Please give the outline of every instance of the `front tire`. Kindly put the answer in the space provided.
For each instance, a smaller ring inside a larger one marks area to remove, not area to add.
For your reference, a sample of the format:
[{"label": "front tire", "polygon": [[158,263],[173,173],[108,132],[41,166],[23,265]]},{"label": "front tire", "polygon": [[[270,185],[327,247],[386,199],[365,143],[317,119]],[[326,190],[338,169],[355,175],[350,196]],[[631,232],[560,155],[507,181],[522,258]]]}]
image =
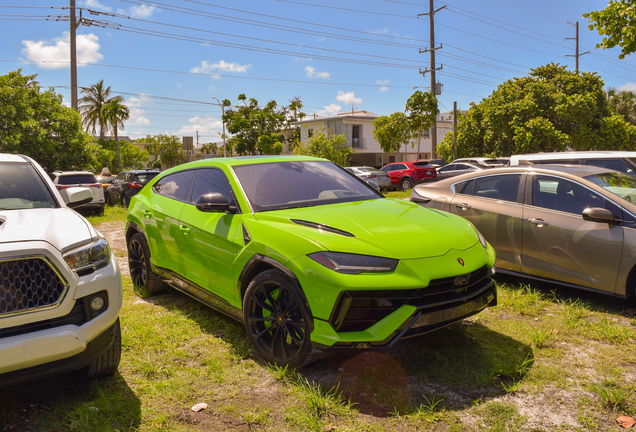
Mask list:
[{"label": "front tire", "polygon": [[102,376],[111,375],[116,372],[120,362],[121,356],[121,333],[119,317],[115,324],[113,339],[113,344],[107,351],[93,359],[91,363],[89,364],[87,374],[88,378],[92,378]]},{"label": "front tire", "polygon": [[151,295],[165,290],[167,286],[156,273],[152,272],[150,260],[150,252],[146,241],[144,235],[140,233],[136,233],[130,239],[127,246],[128,252],[128,258],[130,275],[133,283],[133,289],[136,294],[143,298],[147,297]]},{"label": "front tire", "polygon": [[311,352],[312,346],[310,338],[311,328],[308,310],[298,289],[288,277],[281,271],[277,269],[269,269],[257,275],[250,283],[246,291],[243,304],[244,321],[246,330],[259,355],[268,362],[282,366],[301,367],[315,360]]}]

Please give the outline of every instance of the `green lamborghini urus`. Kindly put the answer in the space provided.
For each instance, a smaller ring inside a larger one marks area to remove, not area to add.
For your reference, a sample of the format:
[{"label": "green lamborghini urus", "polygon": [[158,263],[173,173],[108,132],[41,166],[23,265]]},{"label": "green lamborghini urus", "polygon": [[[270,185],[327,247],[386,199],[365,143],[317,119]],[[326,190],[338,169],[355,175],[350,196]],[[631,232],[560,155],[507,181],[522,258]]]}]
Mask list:
[{"label": "green lamborghini urus", "polygon": [[332,162],[318,158],[283,156],[260,156],[200,160],[172,168],[155,177],[130,202],[126,232],[131,279],[137,292],[147,296],[170,286],[242,322],[259,355],[268,362],[299,368],[330,350],[389,347],[401,339],[433,331],[496,305],[498,295],[492,278],[495,252],[471,223],[459,217],[402,200],[386,198],[369,185]]}]

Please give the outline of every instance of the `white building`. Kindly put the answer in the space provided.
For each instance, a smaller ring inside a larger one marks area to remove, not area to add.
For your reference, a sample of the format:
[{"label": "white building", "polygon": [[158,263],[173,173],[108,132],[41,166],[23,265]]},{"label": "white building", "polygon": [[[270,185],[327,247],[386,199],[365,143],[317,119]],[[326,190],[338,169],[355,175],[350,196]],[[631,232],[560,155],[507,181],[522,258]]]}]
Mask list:
[{"label": "white building", "polygon": [[[423,132],[418,152],[418,141],[413,139],[410,145],[404,145],[399,153],[387,154],[382,151],[378,141],[373,137],[373,122],[379,115],[363,110],[340,113],[331,117],[309,118],[291,123],[291,125],[300,127],[300,140],[305,145],[314,133],[345,135],[348,143],[354,151],[350,160],[352,166],[366,165],[380,167],[389,162],[421,160],[431,159],[431,145],[427,130]],[[453,125],[452,113],[442,113],[437,116],[437,133],[438,143],[442,141],[447,132],[452,131]]]}]

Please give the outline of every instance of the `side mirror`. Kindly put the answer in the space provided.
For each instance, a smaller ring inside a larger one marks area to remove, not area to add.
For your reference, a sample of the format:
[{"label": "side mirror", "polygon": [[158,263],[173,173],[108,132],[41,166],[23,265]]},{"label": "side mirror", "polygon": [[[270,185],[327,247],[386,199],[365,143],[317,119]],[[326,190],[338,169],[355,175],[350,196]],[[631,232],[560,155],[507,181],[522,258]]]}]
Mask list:
[{"label": "side mirror", "polygon": [[603,223],[616,224],[621,222],[621,220],[616,218],[616,216],[609,210],[602,208],[595,207],[593,208],[586,208],[582,213],[582,218],[587,221],[599,222]]},{"label": "side mirror", "polygon": [[80,206],[84,204],[90,203],[93,199],[93,194],[91,189],[83,187],[71,187],[66,189],[67,199],[68,199],[67,206],[70,208],[75,208]]},{"label": "side mirror", "polygon": [[198,197],[195,203],[196,208],[200,211],[207,212],[221,212],[236,213],[236,207],[230,204],[226,197],[220,193],[208,193]]},{"label": "side mirror", "polygon": [[372,179],[368,179],[367,182],[370,185],[376,190],[378,191],[380,190],[379,186],[376,181]]}]

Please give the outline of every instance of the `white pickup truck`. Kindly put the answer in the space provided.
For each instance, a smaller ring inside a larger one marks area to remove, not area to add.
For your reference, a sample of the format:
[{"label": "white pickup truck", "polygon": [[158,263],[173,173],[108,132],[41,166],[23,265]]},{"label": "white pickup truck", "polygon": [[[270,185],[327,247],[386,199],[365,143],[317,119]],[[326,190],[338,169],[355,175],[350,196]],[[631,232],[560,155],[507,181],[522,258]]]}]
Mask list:
[{"label": "white pickup truck", "polygon": [[0,154],[0,387],[9,386],[23,381],[80,369],[90,377],[115,373],[118,367],[121,353],[121,335],[118,315],[122,304],[122,289],[121,276],[117,262],[106,240],[89,222],[71,208],[93,201],[92,191],[86,188],[66,188],[68,205],[62,198],[50,179],[39,165],[28,156]]}]

